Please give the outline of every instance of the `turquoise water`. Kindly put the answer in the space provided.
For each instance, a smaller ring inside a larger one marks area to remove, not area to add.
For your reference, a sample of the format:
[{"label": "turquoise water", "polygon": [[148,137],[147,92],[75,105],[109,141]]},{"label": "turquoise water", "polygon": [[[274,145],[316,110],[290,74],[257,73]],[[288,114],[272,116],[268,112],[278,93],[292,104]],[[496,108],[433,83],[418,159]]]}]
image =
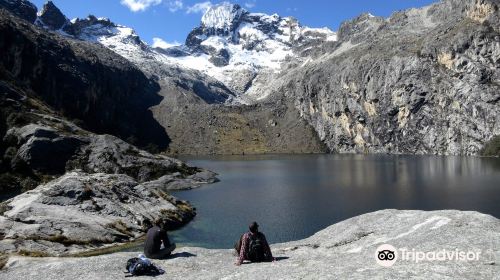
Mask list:
[{"label": "turquoise water", "polygon": [[239,156],[184,159],[192,165],[206,168],[218,172],[221,182],[198,189],[173,193],[178,197],[188,200],[197,208],[197,217],[185,227],[171,234],[173,240],[182,245],[191,245],[209,248],[231,248],[250,222],[256,220],[271,243],[283,242],[305,238],[330,225],[348,218],[365,213],[387,208],[431,210],[448,209],[474,210],[500,217],[500,159],[464,157],[361,155],[303,155],[281,156]]}]

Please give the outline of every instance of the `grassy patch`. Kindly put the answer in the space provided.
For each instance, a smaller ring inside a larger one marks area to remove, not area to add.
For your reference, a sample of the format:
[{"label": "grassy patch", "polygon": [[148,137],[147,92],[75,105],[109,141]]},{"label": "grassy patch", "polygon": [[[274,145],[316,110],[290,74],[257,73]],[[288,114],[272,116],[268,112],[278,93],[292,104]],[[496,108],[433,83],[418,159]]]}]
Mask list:
[{"label": "grassy patch", "polygon": [[123,234],[129,236],[133,236],[135,235],[131,232],[131,228],[129,228],[122,220],[118,220],[114,222],[107,225],[108,228],[110,228],[114,229]]},{"label": "grassy patch", "polygon": [[67,255],[64,257],[90,257],[108,254],[125,251],[132,248],[137,248],[138,246],[143,244],[145,240],[145,237],[141,237],[131,242],[125,243],[120,245],[107,247],[88,251],[72,254]]},{"label": "grassy patch", "polygon": [[83,201],[90,200],[94,195],[94,193],[90,184],[86,184],[84,188],[83,189],[82,194],[77,198],[81,201]]},{"label": "grassy patch", "polygon": [[4,215],[3,214],[13,208],[11,207],[7,204],[8,203],[3,202],[1,203],[0,204],[0,215]]},{"label": "grassy patch", "polygon": [[182,163],[182,164],[175,167],[174,170],[179,172],[183,175],[186,176],[193,175],[199,172],[200,170],[200,169],[196,167],[192,167],[187,165],[184,163]]},{"label": "grassy patch", "polygon": [[72,241],[65,236],[61,235],[55,235],[53,236],[49,236],[46,240],[51,242],[60,243],[66,245],[70,245],[75,244]]},{"label": "grassy patch", "polygon": [[0,270],[2,270],[4,268],[8,261],[9,257],[5,255],[0,255]]},{"label": "grassy patch", "polygon": [[496,135],[498,136],[494,136],[491,140],[486,143],[481,151],[481,155],[484,156],[496,157],[500,156],[500,135]]},{"label": "grassy patch", "polygon": [[104,243],[102,240],[93,239],[91,240],[83,240],[71,239],[63,235],[59,234],[55,235],[44,238],[36,237],[30,239],[34,241],[41,240],[43,240],[51,242],[63,244],[65,246],[77,245],[90,246],[90,245],[95,246]]},{"label": "grassy patch", "polygon": [[31,251],[22,249],[18,251],[18,254],[22,256],[42,258],[40,257],[50,257],[50,255],[44,252],[40,251]]},{"label": "grassy patch", "polygon": [[174,230],[180,228],[186,224],[196,216],[196,212],[194,208],[189,204],[182,201],[180,201],[175,205],[179,208],[173,210],[167,209],[160,209],[161,218],[163,219],[166,229],[170,230]]},{"label": "grassy patch", "polygon": [[155,193],[157,197],[163,199],[172,203],[173,203],[173,197],[171,196],[165,192],[161,190],[157,189],[153,191],[154,195]]}]

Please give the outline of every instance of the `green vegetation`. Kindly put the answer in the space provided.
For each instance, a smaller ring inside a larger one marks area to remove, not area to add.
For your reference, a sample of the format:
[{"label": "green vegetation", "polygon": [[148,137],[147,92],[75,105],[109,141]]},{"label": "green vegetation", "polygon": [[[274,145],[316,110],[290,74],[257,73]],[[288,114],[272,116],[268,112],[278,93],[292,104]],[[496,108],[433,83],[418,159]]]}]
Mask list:
[{"label": "green vegetation", "polygon": [[63,257],[89,257],[102,255],[115,253],[118,252],[122,252],[128,250],[128,249],[137,248],[143,244],[146,238],[142,237],[130,242],[121,245],[106,247],[98,249],[83,252],[72,254],[66,255]]},{"label": "green vegetation", "polygon": [[496,157],[500,156],[500,135],[496,135],[498,136],[494,136],[491,140],[486,143],[481,151],[481,155],[484,156]]},{"label": "green vegetation", "polygon": [[4,255],[0,255],[0,270],[2,270],[5,266],[7,263],[9,258],[7,257],[9,256]]},{"label": "green vegetation", "polygon": [[107,225],[107,227],[114,229],[123,234],[128,236],[133,237],[134,235],[131,231],[131,230],[122,220],[118,220],[114,222]]},{"label": "green vegetation", "polygon": [[18,254],[22,256],[33,257],[39,258],[44,257],[50,257],[50,255],[44,252],[38,251],[18,250]]},{"label": "green vegetation", "polygon": [[87,240],[83,240],[71,239],[65,236],[60,234],[50,236],[46,237],[33,237],[29,238],[29,239],[34,241],[43,240],[51,242],[58,243],[65,245],[65,246],[78,245],[88,246],[93,245],[100,245],[107,242],[107,241],[95,239]]},{"label": "green vegetation", "polygon": [[158,198],[163,199],[167,201],[172,202],[172,197],[165,192],[161,190],[157,189],[152,191]]},{"label": "green vegetation", "polygon": [[94,193],[92,189],[91,185],[88,184],[87,183],[83,189],[82,193],[79,198],[80,201],[83,201],[90,200],[93,195],[94,197]]},{"label": "green vegetation", "polygon": [[5,212],[10,210],[12,208],[6,204],[8,203],[3,202],[1,203],[0,204],[0,215],[3,215]]},{"label": "green vegetation", "polygon": [[184,163],[182,163],[182,164],[175,167],[174,167],[172,171],[174,172],[176,171],[181,173],[182,175],[187,176],[197,174],[195,173],[202,171],[198,168],[189,166]]},{"label": "green vegetation", "polygon": [[75,243],[69,239],[65,236],[61,235],[53,235],[55,236],[51,236],[45,239],[48,241],[67,245],[71,245]]}]

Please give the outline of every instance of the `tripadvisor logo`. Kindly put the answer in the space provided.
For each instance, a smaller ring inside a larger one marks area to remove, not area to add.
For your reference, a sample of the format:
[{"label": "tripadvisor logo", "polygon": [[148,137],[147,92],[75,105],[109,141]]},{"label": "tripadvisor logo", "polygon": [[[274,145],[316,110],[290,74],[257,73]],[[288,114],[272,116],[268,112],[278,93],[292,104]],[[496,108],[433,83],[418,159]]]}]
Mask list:
[{"label": "tripadvisor logo", "polygon": [[382,266],[387,267],[394,265],[398,258],[397,251],[397,249],[391,245],[387,244],[382,244],[384,245],[379,246],[376,251],[375,254],[375,258],[377,263]]},{"label": "tripadvisor logo", "polygon": [[394,246],[387,244],[383,244],[376,249],[375,254],[375,259],[378,264],[385,267],[392,267],[400,258],[400,261],[408,261],[416,263],[434,261],[454,261],[458,262],[471,261],[479,261],[481,253],[481,251],[462,251],[457,249],[453,250],[448,250],[444,249],[436,251],[431,251],[425,252],[414,249],[409,250],[405,248],[396,249]]}]

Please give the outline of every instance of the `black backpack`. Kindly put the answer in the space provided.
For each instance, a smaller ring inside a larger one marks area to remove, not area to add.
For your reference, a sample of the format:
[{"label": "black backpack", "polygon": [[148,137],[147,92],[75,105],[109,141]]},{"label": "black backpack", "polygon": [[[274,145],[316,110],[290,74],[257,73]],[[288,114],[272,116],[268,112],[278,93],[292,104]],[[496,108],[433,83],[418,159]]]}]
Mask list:
[{"label": "black backpack", "polygon": [[164,273],[165,272],[161,269],[157,268],[155,265],[150,262],[145,261],[139,258],[132,258],[127,261],[126,268],[127,272],[125,273],[130,273],[132,277],[133,276],[156,276]]},{"label": "black backpack", "polygon": [[248,253],[248,259],[252,262],[261,262],[266,261],[266,259],[264,247],[264,241],[261,234],[257,233],[258,234],[250,234],[249,236]]}]

